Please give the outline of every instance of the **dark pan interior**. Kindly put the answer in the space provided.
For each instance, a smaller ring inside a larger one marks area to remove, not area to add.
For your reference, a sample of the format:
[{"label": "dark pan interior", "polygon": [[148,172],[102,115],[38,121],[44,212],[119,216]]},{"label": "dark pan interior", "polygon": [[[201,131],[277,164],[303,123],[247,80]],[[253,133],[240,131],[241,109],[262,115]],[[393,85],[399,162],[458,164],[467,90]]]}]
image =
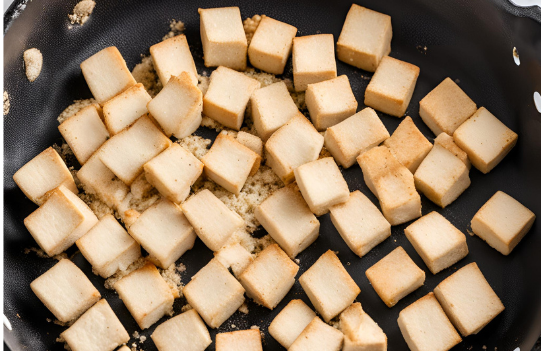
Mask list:
[{"label": "dark pan interior", "polygon": [[[29,2],[19,18],[13,19],[17,4],[12,7],[4,19],[9,26],[4,38],[4,88],[10,94],[11,110],[4,118],[4,246],[4,312],[13,327],[12,331],[5,330],[5,341],[12,350],[62,350],[64,346],[54,341],[65,328],[46,321],[54,318],[29,289],[29,283],[52,266],[57,261],[23,253],[24,249],[37,246],[23,224],[23,219],[36,208],[13,183],[12,176],[16,170],[41,151],[59,140],[56,116],[74,100],[91,97],[79,68],[79,63],[104,47],[114,45],[118,47],[131,69],[168,30],[169,20],[183,20],[187,27],[186,33],[200,73],[207,68],[203,67],[197,8],[238,5],[244,18],[257,14],[264,14],[297,26],[300,34],[331,33],[338,37],[351,0],[279,1],[256,2],[248,0],[226,1],[99,1],[91,18],[83,27],[69,25],[67,16],[77,1],[49,0]],[[451,205],[443,211],[423,197],[423,215],[437,209],[465,234],[474,213],[498,190],[503,190],[541,216],[541,114],[533,107],[533,92],[541,90],[541,12],[539,8],[517,9],[504,0],[448,1],[418,0],[361,0],[359,4],[391,15],[393,24],[392,56],[419,65],[421,72],[408,112],[422,132],[431,140],[435,137],[418,116],[418,101],[447,76],[453,78],[479,106],[485,106],[519,135],[518,146],[490,173],[485,176],[473,168],[470,174],[473,185]],[[408,350],[396,321],[401,310],[429,292],[442,280],[464,265],[476,261],[507,309],[478,334],[466,338],[453,350],[515,350],[531,350],[541,331],[541,227],[538,219],[530,232],[509,256],[503,256],[477,237],[466,235],[470,254],[456,265],[434,276],[428,270],[403,234],[406,225],[393,227],[392,236],[361,259],[351,252],[335,230],[328,215],[321,216],[321,236],[312,246],[300,255],[300,275],[327,249],[338,251],[339,257],[362,290],[358,300],[389,337],[389,350]],[[387,308],[375,293],[364,274],[365,270],[399,245],[405,249],[417,264],[428,273],[425,285],[402,300],[392,309]],[[241,330],[257,324],[265,333],[264,346],[269,351],[282,349],[266,330],[276,314],[294,297],[309,302],[298,282],[275,310],[269,311],[250,302],[248,316],[239,312],[211,334],[232,330],[232,323]],[[78,252],[72,260],[85,272],[111,305],[130,334],[139,328],[116,294],[104,288],[102,279],[92,274],[90,266]],[[198,239],[194,248],[179,259],[188,266],[183,278],[184,283],[211,259],[212,253]],[[44,67],[37,81],[31,84],[25,78],[22,60],[22,51],[32,47],[40,49],[44,57]],[[337,61],[338,74],[348,74],[361,110],[369,74]],[[354,166],[343,172],[351,191],[359,189],[377,203],[363,182],[360,167]],[[401,120],[380,114],[391,133]],[[513,46],[519,50],[521,65],[516,67],[512,55]],[[151,339],[139,346],[145,350],[155,350]],[[177,301],[174,308],[177,314],[185,301]],[[200,131],[200,135],[216,135],[208,131]],[[154,328],[141,333],[148,337]]]}]

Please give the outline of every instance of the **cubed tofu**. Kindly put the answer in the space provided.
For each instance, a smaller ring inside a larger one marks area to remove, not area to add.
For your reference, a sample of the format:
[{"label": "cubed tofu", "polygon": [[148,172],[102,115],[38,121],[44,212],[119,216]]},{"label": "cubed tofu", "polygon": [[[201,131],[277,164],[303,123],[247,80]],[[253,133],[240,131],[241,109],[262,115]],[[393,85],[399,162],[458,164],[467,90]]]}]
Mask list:
[{"label": "cubed tofu", "polygon": [[433,274],[435,274],[449,267],[464,258],[468,253],[468,248],[465,235],[459,230],[455,226],[439,213],[434,211],[422,217],[407,227],[404,231],[406,236],[419,255]]},{"label": "cubed tofu", "polygon": [[535,214],[515,199],[502,191],[498,191],[487,201],[475,215],[471,222],[472,231],[478,236],[487,242],[490,246],[494,248],[504,255],[508,255],[522,239],[531,228],[536,217]]},{"label": "cubed tofu", "polygon": [[452,135],[457,128],[471,116],[474,114],[477,109],[476,105],[456,83],[449,78],[446,78],[435,88],[420,101],[419,106],[419,114],[425,123],[432,131],[436,136],[443,132]]},{"label": "cubed tofu", "polygon": [[212,259],[209,263],[193,276],[191,280],[183,289],[183,293],[188,302],[201,316],[205,320],[206,324],[212,328],[217,328],[235,312],[243,303],[245,299],[244,294],[245,290],[242,286],[217,259]]},{"label": "cubed tofu", "polygon": [[125,346],[121,346],[118,350],[117,348],[117,351],[131,351],[131,350],[128,346],[124,345]]},{"label": "cubed tofu", "polygon": [[280,343],[284,348],[288,349],[298,337],[306,327],[316,316],[315,312],[300,299],[296,299],[289,302],[272,321],[268,328],[270,335]]},{"label": "cubed tofu", "polygon": [[432,292],[408,306],[399,313],[398,324],[401,332],[411,351],[448,351],[463,340],[462,339],[451,323],[434,295]]},{"label": "cubed tofu", "polygon": [[103,104],[103,103],[136,84],[136,82],[129,70],[121,54],[117,48],[113,46],[101,50],[84,61],[80,65],[84,77],[94,97],[98,103]]},{"label": "cubed tofu", "polygon": [[142,117],[129,128],[110,138],[99,150],[99,157],[103,164],[108,168],[120,179],[128,186],[142,173],[144,164],[149,161],[171,145],[171,141],[158,129],[147,116]]},{"label": "cubed tofu", "polygon": [[72,325],[59,335],[64,340],[72,351],[111,351],[115,349],[120,345],[128,342],[130,338],[128,333],[105,299],[99,301],[87,311]]},{"label": "cubed tofu", "polygon": [[453,137],[442,131],[434,140],[434,145],[439,145],[443,147],[452,153],[460,159],[467,167],[469,170],[471,167],[471,163],[466,152],[459,147],[455,142]]},{"label": "cubed tofu", "polygon": [[417,66],[385,55],[381,60],[365,92],[365,105],[393,116],[401,117],[405,114],[413,93],[420,70]]},{"label": "cubed tofu", "polygon": [[198,84],[198,77],[196,68],[185,34],[181,34],[165,40],[150,47],[150,52],[155,70],[163,86],[167,86],[166,85],[172,76],[180,76],[182,72],[187,72],[194,86]]},{"label": "cubed tofu", "polygon": [[24,224],[41,249],[43,249],[47,255],[54,256],[64,251],[74,244],[78,239],[88,232],[99,220],[92,211],[83,201],[64,186],[59,186],[44,204],[24,219]]},{"label": "cubed tofu", "polygon": [[24,165],[12,176],[16,184],[29,199],[38,205],[42,205],[53,191],[57,188],[62,185],[77,195],[78,191],[73,178],[69,170],[57,151],[49,147]]},{"label": "cubed tofu", "polygon": [[425,272],[416,265],[403,248],[399,246],[394,250],[367,270],[365,273],[372,286],[378,295],[388,307],[394,306],[400,300],[423,285],[425,280]]},{"label": "cubed tofu", "polygon": [[165,197],[171,201],[178,204],[184,201],[188,196],[192,186],[202,173],[204,165],[192,153],[175,143],[167,149],[144,165],[145,174],[147,181],[151,184]]},{"label": "cubed tofu", "polygon": [[472,334],[476,334],[493,319],[504,310],[504,306],[485,278],[475,262],[473,262],[463,267],[441,282],[434,290],[435,295],[450,320],[463,336],[467,336]]},{"label": "cubed tofu", "polygon": [[375,186],[375,182],[384,175],[397,169],[404,167],[393,155],[390,150],[390,149],[384,146],[377,146],[379,147],[374,147],[358,156],[357,161],[361,167],[365,183],[375,196],[378,197],[377,189]]},{"label": "cubed tofu", "polygon": [[310,209],[316,216],[320,216],[328,212],[331,206],[345,202],[349,197],[349,189],[347,184],[337,165],[332,157],[326,157],[300,166],[294,170],[295,178],[301,192]]},{"label": "cubed tofu", "polygon": [[261,339],[261,334],[259,329],[250,329],[246,330],[242,330],[224,333],[218,333],[216,336],[216,351],[263,351]]},{"label": "cubed tofu", "polygon": [[439,206],[444,208],[454,201],[468,188],[471,183],[469,176],[469,171],[465,164],[457,157],[452,153],[439,145],[435,145],[415,172],[414,176],[416,188],[428,198]]},{"label": "cubed tofu", "polygon": [[323,146],[324,138],[304,116],[298,111],[297,115],[274,133],[267,141],[265,145],[267,163],[286,185],[290,183],[294,180],[294,169],[306,163],[317,160]]},{"label": "cubed tofu", "polygon": [[255,128],[257,132],[265,142],[277,130],[299,113],[299,111],[292,98],[284,82],[280,81],[269,85],[255,91],[251,99],[252,116]]},{"label": "cubed tofu", "polygon": [[492,170],[511,150],[517,144],[518,135],[506,126],[485,108],[481,106],[471,118],[467,120],[454,132],[453,136],[454,140],[459,147],[467,153],[471,162],[477,169],[486,174]]},{"label": "cubed tofu", "polygon": [[103,106],[103,117],[105,125],[111,135],[116,134],[128,127],[142,116],[148,113],[147,105],[152,99],[151,97],[145,89],[142,83],[138,83],[120,94],[107,101]]},{"label": "cubed tofu", "polygon": [[209,190],[205,189],[192,196],[181,205],[183,212],[188,220],[194,228],[196,233],[203,243],[213,251],[217,251],[222,248],[231,237],[235,231],[244,226],[244,220],[235,212],[231,210]]},{"label": "cubed tofu", "polygon": [[295,277],[300,267],[293,262],[281,248],[276,244],[272,244],[259,253],[258,257],[239,275],[239,281],[246,291],[247,296],[250,297],[257,303],[273,310],[289,291],[295,282]]},{"label": "cubed tofu", "polygon": [[141,245],[149,254],[152,261],[160,267],[166,269],[183,255],[185,252],[193,247],[196,237],[194,230],[179,207],[168,200],[164,199],[150,207],[142,213],[139,217],[129,228],[129,232]]},{"label": "cubed tofu", "polygon": [[344,335],[344,344],[343,351],[387,351],[387,336],[383,331],[363,309],[360,302],[354,303],[340,314],[340,329]]},{"label": "cubed tofu", "polygon": [[206,176],[227,190],[238,195],[243,187],[249,175],[255,174],[254,170],[258,170],[261,157],[253,151],[240,143],[232,136],[222,131],[216,138],[211,148],[207,154],[200,159],[204,166],[204,172]]},{"label": "cubed tofu", "polygon": [[328,322],[339,314],[346,308],[351,305],[361,290],[346,270],[334,252],[329,249],[299,278],[299,282],[314,306],[326,322]]},{"label": "cubed tofu", "polygon": [[164,280],[155,266],[151,263],[146,263],[144,266],[132,272],[115,283],[114,288],[133,317],[141,329],[145,329],[151,326],[166,314],[172,311],[174,299],[174,295],[168,283]]},{"label": "cubed tofu", "polygon": [[159,351],[175,351],[179,350],[188,351],[204,351],[212,342],[209,332],[204,322],[195,310],[191,309],[168,320],[157,326],[151,337],[154,343]]},{"label": "cubed tofu", "polygon": [[342,348],[344,335],[340,331],[323,322],[319,317],[314,317],[313,319],[306,327],[299,336],[288,349],[288,351],[304,351],[308,350],[313,351],[340,351]]},{"label": "cubed tofu", "polygon": [[308,84],[312,84],[337,77],[337,72],[334,49],[334,39],[332,34],[319,34],[293,38],[293,43],[292,58],[294,86],[296,91],[304,91],[308,88]]},{"label": "cubed tofu", "polygon": [[98,301],[102,296],[85,275],[74,263],[67,259],[62,259],[51,268],[33,281],[30,285],[32,290],[40,300],[53,314],[58,320],[64,323],[71,321],[77,318]]},{"label": "cubed tofu", "polygon": [[337,58],[346,63],[370,72],[374,72],[384,56],[389,55],[391,48],[392,30],[391,17],[385,14],[380,13],[352,3],[336,45]]},{"label": "cubed tofu", "polygon": [[361,154],[380,144],[390,137],[389,133],[379,117],[372,108],[366,108],[339,123],[327,129],[325,133],[324,142],[326,148],[332,155],[335,159],[337,163],[345,168],[349,168],[356,162],[356,158]]},{"label": "cubed tofu", "polygon": [[399,162],[408,168],[413,174],[433,147],[432,143],[422,134],[416,126],[411,117],[407,116],[399,125],[390,138],[386,139],[383,145],[389,148],[391,152]]},{"label": "cubed tofu", "polygon": [[210,67],[223,66],[242,71],[246,69],[247,53],[247,41],[242,22],[240,11],[238,7],[221,7],[223,8],[199,9],[198,11],[200,15],[200,32],[203,48],[204,60],[205,66]]},{"label": "cubed tofu", "polygon": [[342,238],[351,250],[360,257],[364,256],[373,248],[388,238],[391,234],[391,226],[376,206],[361,192],[357,190],[351,193],[348,200],[344,203],[330,207],[330,216],[332,222]]},{"label": "cubed tofu", "polygon": [[159,124],[167,136],[174,136],[180,139],[190,135],[200,126],[202,119],[203,97],[201,92],[193,82],[190,74],[183,72],[178,76],[172,76],[164,87],[147,105],[148,110],[153,117]]},{"label": "cubed tofu", "polygon": [[237,135],[236,140],[240,143],[254,152],[260,156],[264,155],[263,154],[263,142],[261,138],[255,135],[243,131],[239,131]]},{"label": "cubed tofu", "polygon": [[104,278],[108,278],[119,270],[123,271],[136,260],[141,256],[140,246],[126,231],[110,213],[101,218],[99,222],[93,227],[82,237],[76,243],[78,248],[88,262],[92,265],[93,271]]},{"label": "cubed tofu", "polygon": [[358,104],[353,93],[347,75],[341,75],[339,77],[312,84],[308,84],[305,97],[306,104],[312,121],[317,130],[322,131],[339,123],[356,113]]},{"label": "cubed tofu", "polygon": [[236,243],[231,245],[226,246],[219,250],[214,253],[215,258],[227,269],[231,268],[234,275],[238,278],[240,275],[254,260],[251,253],[246,250],[240,243]]}]

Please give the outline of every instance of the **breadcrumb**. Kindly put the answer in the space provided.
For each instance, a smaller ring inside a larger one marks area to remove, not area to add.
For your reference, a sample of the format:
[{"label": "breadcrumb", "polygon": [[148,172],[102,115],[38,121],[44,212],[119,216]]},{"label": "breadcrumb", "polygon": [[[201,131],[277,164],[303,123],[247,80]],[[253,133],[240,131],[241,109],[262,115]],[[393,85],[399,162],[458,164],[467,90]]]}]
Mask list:
[{"label": "breadcrumb", "polygon": [[25,67],[25,71],[27,78],[30,82],[34,82],[39,76],[42,69],[43,62],[43,58],[42,54],[39,50],[35,48],[27,49],[23,54],[23,58]]},{"label": "breadcrumb", "polygon": [[206,70],[205,72],[204,70],[203,75],[198,74],[198,87],[201,91],[203,95],[205,95],[208,89],[209,83],[210,83],[210,79],[207,75],[206,77]]},{"label": "breadcrumb", "polygon": [[132,71],[132,74],[134,78],[138,83],[142,83],[145,88],[151,97],[155,97],[163,87],[155,70],[151,56],[147,56],[142,58],[141,63],[137,64]]},{"label": "breadcrumb", "polygon": [[196,135],[193,135],[177,140],[177,143],[192,153],[196,158],[200,159],[208,152],[208,148],[212,141],[210,139],[206,139]]},{"label": "breadcrumb", "polygon": [[96,4],[94,0],[83,0],[76,4],[73,10],[73,14],[68,15],[68,16],[72,25],[76,23],[82,25],[88,20],[94,9]]},{"label": "breadcrumb", "polygon": [[247,44],[250,45],[251,40],[262,18],[267,17],[264,15],[254,15],[253,17],[245,19],[243,22],[243,25],[247,40]]},{"label": "breadcrumb", "polygon": [[162,39],[162,41],[166,40],[173,37],[183,33],[185,30],[185,24],[181,21],[179,21],[175,19],[171,20],[169,25],[170,29],[170,30]]}]

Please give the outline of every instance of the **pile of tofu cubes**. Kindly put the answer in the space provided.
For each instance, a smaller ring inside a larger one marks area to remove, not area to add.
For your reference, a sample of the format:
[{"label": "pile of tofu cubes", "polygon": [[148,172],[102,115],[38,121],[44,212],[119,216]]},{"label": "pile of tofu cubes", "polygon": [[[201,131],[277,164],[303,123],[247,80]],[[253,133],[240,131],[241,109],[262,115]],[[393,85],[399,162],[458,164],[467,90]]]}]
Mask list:
[{"label": "pile of tofu cubes", "polygon": [[[317,217],[328,213],[339,234],[354,253],[361,258],[391,235],[391,227],[416,220],[405,229],[405,235],[433,275],[451,266],[469,254],[465,235],[437,211],[422,216],[420,193],[442,208],[451,205],[470,185],[469,171],[472,165],[484,174],[490,172],[517,143],[517,135],[485,108],[477,106],[453,80],[447,77],[419,102],[420,119],[406,116],[391,135],[375,111],[400,118],[406,114],[420,71],[418,66],[390,57],[392,32],[390,16],[353,4],[336,43],[331,33],[296,37],[298,28],[263,15],[248,47],[238,7],[200,9],[200,30],[206,67],[214,67],[205,96],[198,88],[198,74],[186,37],[182,34],[153,45],[149,51],[163,88],[154,98],[134,79],[117,47],[107,47],[81,63],[82,73],[96,101],[60,124],[59,130],[81,166],[76,176],[84,189],[118,213],[123,225],[112,214],[98,218],[80,197],[73,175],[55,149],[48,148],[17,171],[13,179],[27,197],[40,206],[23,221],[35,241],[50,256],[56,256],[75,244],[97,274],[106,279],[140,259],[143,248],[147,255],[145,264],[115,282],[114,288],[141,329],[149,328],[166,315],[171,315],[178,290],[172,290],[159,272],[173,265],[199,238],[214,254],[214,258],[193,276],[182,292],[192,309],[167,320],[156,327],[151,337],[159,350],[205,350],[212,342],[207,328],[219,328],[248,298],[273,311],[293,287],[300,269],[294,258],[319,238],[320,223]],[[387,350],[387,336],[356,300],[361,290],[334,252],[329,249],[297,279],[315,310],[299,299],[290,301],[276,316],[267,330],[281,345],[291,351],[318,350]],[[398,324],[411,350],[447,350],[461,341],[461,337],[476,333],[505,308],[474,262],[451,274],[430,293],[401,311]],[[108,303],[78,267],[64,258],[32,282],[31,289],[60,322],[75,322],[61,335],[72,350],[112,350],[131,339]],[[245,228],[244,218],[230,209],[208,189],[193,194],[191,187],[202,175],[237,196],[250,176],[255,174],[264,161],[285,184],[254,209],[254,216],[275,241],[255,256],[234,240],[236,232]],[[532,226],[535,215],[511,196],[499,191],[480,209],[471,222],[473,232],[503,254],[508,255]],[[390,307],[425,283],[425,273],[400,246],[367,270],[365,275],[383,302]],[[256,133],[220,133],[205,156],[200,159],[174,141],[194,134],[205,115],[230,129],[240,131],[249,104]],[[292,53],[294,92],[304,92],[309,119],[298,110],[284,81],[262,87],[259,81],[242,73],[249,63],[261,71],[281,75]],[[260,330],[252,329],[217,334],[216,351],[262,350]],[[364,94],[364,108],[360,110],[347,75],[337,75],[336,59],[374,74]],[[351,191],[340,170],[359,164],[367,187],[379,201],[379,208],[360,190]],[[130,205],[132,200],[154,187],[162,198],[140,214]],[[415,125],[422,120],[436,136],[433,143]],[[333,157],[319,157],[324,145]],[[338,329],[328,324],[332,319],[341,321]]]}]

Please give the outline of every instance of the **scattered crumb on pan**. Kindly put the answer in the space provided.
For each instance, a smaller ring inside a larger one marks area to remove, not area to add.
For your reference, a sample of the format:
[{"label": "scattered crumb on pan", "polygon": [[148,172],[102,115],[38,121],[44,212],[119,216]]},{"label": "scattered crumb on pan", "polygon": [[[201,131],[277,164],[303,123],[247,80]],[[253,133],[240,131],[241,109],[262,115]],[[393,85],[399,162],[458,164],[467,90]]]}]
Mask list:
[{"label": "scattered crumb on pan", "polygon": [[7,91],[4,91],[3,94],[3,114],[4,116],[8,114],[10,110],[10,102],[9,95]]},{"label": "scattered crumb on pan", "polygon": [[32,48],[24,51],[23,56],[25,71],[27,78],[30,82],[34,82],[39,76],[41,72],[43,64],[43,55],[37,48]]},{"label": "scattered crumb on pan", "polygon": [[69,21],[70,19],[71,24],[77,24],[84,25],[89,18],[92,13],[94,9],[96,4],[94,0],[82,0],[76,4],[73,10],[73,13],[68,15]]}]

